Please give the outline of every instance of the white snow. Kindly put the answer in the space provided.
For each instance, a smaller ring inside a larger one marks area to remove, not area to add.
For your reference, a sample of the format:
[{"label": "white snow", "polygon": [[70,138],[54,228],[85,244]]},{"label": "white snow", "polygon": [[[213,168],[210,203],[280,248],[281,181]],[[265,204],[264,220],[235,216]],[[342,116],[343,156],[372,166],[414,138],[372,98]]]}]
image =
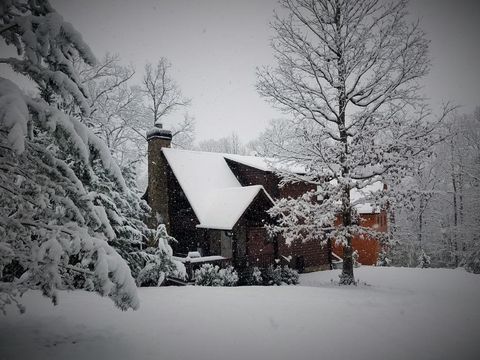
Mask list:
[{"label": "white snow", "polygon": [[287,171],[300,174],[306,172],[306,168],[302,165],[293,163],[281,162],[277,159],[253,156],[249,156],[233,154],[222,154],[225,158],[239,163],[245,165],[264,171],[268,171],[273,172],[277,170],[283,171]]},{"label": "white snow", "polygon": [[166,158],[194,211],[200,223],[197,227],[226,230],[230,230],[235,224],[259,192],[264,191],[263,187],[258,185],[242,187],[226,162],[223,154],[215,153],[192,151],[164,148],[162,150]]},{"label": "white snow", "polygon": [[214,255],[210,256],[200,257],[202,256],[194,257],[186,256],[188,257],[182,257],[172,256],[172,259],[179,261],[183,263],[188,262],[193,263],[197,263],[213,261],[225,260],[226,258],[222,256],[217,255]]},{"label": "white snow", "polygon": [[473,359],[477,358],[480,351],[478,336],[480,332],[480,276],[468,273],[462,270],[431,269],[381,268],[362,267],[355,270],[360,286],[339,287],[329,281],[338,279],[338,270],[301,275],[301,286],[214,288],[189,286],[185,287],[143,288],[139,291],[141,306],[138,311],[122,312],[114,308],[109,300],[83,291],[59,293],[59,305],[55,307],[38,292],[29,292],[23,297],[28,311],[21,316],[12,309],[0,322],[0,357],[4,359],[105,359],[156,359],[208,360],[219,359],[237,360],[252,359],[338,360]]},{"label": "white snow", "polygon": [[25,149],[25,138],[27,134],[27,124],[29,119],[29,115],[27,105],[21,90],[11,81],[0,77],[0,129],[7,130],[8,132],[8,141],[13,150],[21,154]]},{"label": "white snow", "polygon": [[371,184],[367,185],[361,189],[353,189],[350,191],[351,201],[355,208],[360,214],[375,213],[379,212],[377,208],[372,201],[367,201],[378,192],[383,191],[383,182],[378,181]]},{"label": "white snow", "polygon": [[[212,191],[207,194],[206,200],[208,204],[203,221],[196,227],[205,228],[227,230],[231,230],[254,199],[258,195],[260,191],[265,191],[262,185],[254,185],[252,186],[229,188],[224,188]],[[271,201],[273,207],[273,200],[267,195],[267,196]]]}]

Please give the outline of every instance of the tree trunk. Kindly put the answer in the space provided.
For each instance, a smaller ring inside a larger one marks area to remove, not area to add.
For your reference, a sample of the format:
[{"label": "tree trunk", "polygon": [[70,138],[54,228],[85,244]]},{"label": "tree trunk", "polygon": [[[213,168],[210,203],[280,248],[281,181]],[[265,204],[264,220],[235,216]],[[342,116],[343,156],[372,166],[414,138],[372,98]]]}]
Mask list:
[{"label": "tree trunk", "polygon": [[457,197],[457,179],[455,166],[454,161],[454,147],[453,140],[451,140],[451,171],[452,183],[453,193],[452,191],[453,209],[454,225],[453,227],[452,238],[454,254],[454,263],[455,267],[458,267],[458,247],[457,238],[458,220]]},{"label": "tree trunk", "polygon": [[[336,33],[336,42],[338,74],[338,115],[338,126],[340,137],[340,143],[343,148],[343,152],[340,158],[342,169],[342,177],[345,179],[350,177],[350,171],[347,160],[349,150],[348,143],[348,136],[346,126],[346,117],[345,110],[347,102],[346,91],[346,72],[341,30],[341,9],[337,3],[335,17]],[[345,285],[355,284],[353,269],[354,265],[353,260],[352,235],[350,231],[352,224],[352,212],[350,198],[350,185],[345,185],[342,190],[342,226],[345,231],[343,242],[343,263],[342,272],[340,276],[340,284]]]}]

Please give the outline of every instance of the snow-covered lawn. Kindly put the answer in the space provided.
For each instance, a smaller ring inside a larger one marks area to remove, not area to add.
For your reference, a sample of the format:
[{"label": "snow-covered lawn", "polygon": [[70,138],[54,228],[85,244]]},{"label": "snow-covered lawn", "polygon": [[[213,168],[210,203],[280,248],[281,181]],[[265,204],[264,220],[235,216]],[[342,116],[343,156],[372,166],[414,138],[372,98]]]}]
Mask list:
[{"label": "snow-covered lawn", "polygon": [[144,288],[139,290],[141,308],[137,311],[122,312],[114,308],[110,300],[82,291],[61,293],[59,305],[55,307],[37,292],[28,293],[24,300],[28,313],[19,316],[12,308],[6,317],[0,315],[0,359],[135,359],[178,360],[253,359],[340,359],[344,360],[379,359],[480,359],[480,276],[467,273],[463,270],[429,269],[379,268],[362,267],[356,270],[356,276],[362,283],[356,287],[337,287],[329,281],[337,278],[338,270],[301,275],[301,286],[216,288],[188,287]]}]

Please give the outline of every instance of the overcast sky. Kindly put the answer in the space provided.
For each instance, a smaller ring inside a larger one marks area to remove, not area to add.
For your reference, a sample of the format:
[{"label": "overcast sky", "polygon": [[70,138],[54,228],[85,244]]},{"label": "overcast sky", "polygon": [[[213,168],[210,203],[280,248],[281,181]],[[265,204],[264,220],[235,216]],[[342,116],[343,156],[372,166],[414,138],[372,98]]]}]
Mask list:
[{"label": "overcast sky", "polygon": [[[63,17],[74,25],[99,59],[106,51],[119,53],[125,64],[132,64],[136,67],[139,82],[145,62],[154,62],[162,56],[167,57],[173,65],[172,74],[186,96],[192,98],[192,104],[187,111],[196,118],[197,139],[226,136],[235,130],[244,142],[251,139],[263,130],[269,119],[281,116],[255,92],[255,67],[272,63],[273,57],[268,43],[272,33],[269,26],[274,8],[278,6],[276,0],[113,0],[51,0],[52,4]],[[422,26],[431,41],[432,70],[425,83],[425,92],[436,106],[444,100],[451,100],[466,107],[462,111],[472,111],[476,105],[480,105],[480,54],[478,34],[480,34],[480,1],[456,0],[411,0],[411,16],[421,19]]]}]

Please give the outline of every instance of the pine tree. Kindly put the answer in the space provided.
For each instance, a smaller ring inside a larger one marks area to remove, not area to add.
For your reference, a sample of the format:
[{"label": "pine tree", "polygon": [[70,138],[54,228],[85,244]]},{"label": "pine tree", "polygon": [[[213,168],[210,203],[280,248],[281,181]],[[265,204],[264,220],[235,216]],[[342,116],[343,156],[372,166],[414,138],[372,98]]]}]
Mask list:
[{"label": "pine tree", "polygon": [[9,282],[1,282],[0,309],[5,310],[6,304],[15,303],[22,309],[17,298],[29,289],[41,289],[44,295],[57,302],[57,289],[75,286],[71,273],[77,273],[84,277],[83,286],[111,298],[121,310],[139,307],[135,284],[128,266],[112,245],[122,251],[122,244],[139,243],[144,235],[144,226],[139,223],[142,213],[136,194],[130,192],[120,169],[112,158],[106,145],[78,119],[67,115],[57,105],[61,99],[72,99],[85,117],[89,111],[84,91],[71,64],[72,57],[76,56],[92,66],[96,60],[78,33],[44,0],[29,1],[13,0],[0,4],[0,34],[7,44],[15,47],[19,56],[14,58],[0,58],[0,62],[11,66],[13,70],[29,78],[39,89],[43,99],[26,95],[11,81],[0,78],[0,267],[5,281],[9,271],[14,270]]}]

